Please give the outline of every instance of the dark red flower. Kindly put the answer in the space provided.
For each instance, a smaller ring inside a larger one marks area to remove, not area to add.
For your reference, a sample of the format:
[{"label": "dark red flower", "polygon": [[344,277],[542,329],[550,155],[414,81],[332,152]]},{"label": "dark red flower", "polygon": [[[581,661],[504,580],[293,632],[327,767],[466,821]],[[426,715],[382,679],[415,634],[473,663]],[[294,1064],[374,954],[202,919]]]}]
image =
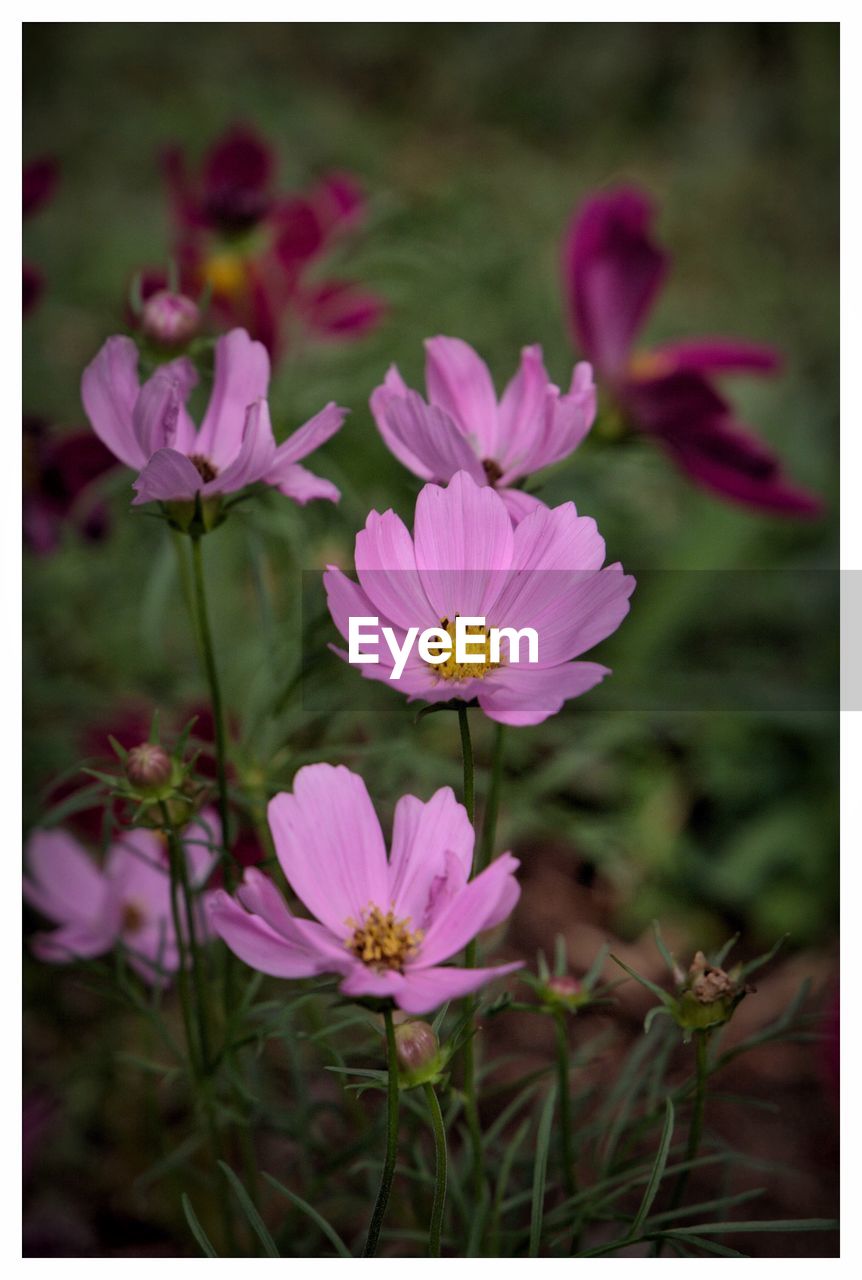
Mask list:
[{"label": "dark red flower", "polygon": [[[33,215],[49,201],[54,193],[59,176],[59,168],[56,160],[50,157],[42,157],[25,166],[23,171],[22,188],[22,199],[23,215],[25,219]],[[23,265],[22,298],[24,315],[28,314],[36,304],[43,290],[44,280],[41,272],[31,264],[25,261]]]},{"label": "dark red flower", "polygon": [[24,419],[23,430],[24,466],[23,521],[24,541],[29,548],[39,554],[51,553],[58,546],[64,527],[70,525],[84,538],[95,541],[104,537],[108,528],[108,513],[95,488],[95,480],[117,465],[116,460],[91,431],[76,431],[59,435],[41,419],[32,416]]},{"label": "dark red flower", "polygon": [[787,479],[778,456],[735,417],[733,407],[714,385],[715,374],[741,372],[768,374],[777,370],[781,359],[775,349],[735,339],[703,338],[664,345],[646,353],[634,352],[634,343],[666,279],[670,258],[650,237],[654,208],[647,194],[633,187],[589,197],[571,221],[564,242],[564,287],[575,337],[632,426],[652,436],[691,479],[712,491],[755,508],[793,516],[813,516],[822,510],[820,498]]}]

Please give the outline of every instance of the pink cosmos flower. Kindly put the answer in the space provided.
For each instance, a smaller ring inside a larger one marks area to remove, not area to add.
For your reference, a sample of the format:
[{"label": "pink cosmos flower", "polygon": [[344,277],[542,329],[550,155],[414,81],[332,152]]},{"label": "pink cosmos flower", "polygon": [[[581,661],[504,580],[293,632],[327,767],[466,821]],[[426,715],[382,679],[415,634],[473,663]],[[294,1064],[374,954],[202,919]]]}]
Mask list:
[{"label": "pink cosmos flower", "polygon": [[222,890],[215,893],[208,908],[213,929],[244,962],[265,973],[281,978],[303,978],[325,973],[339,974],[345,996],[390,998],[406,1013],[423,1014],[521,966],[517,963],[476,970],[443,966],[480,932],[501,923],[512,912],[520,892],[514,873],[519,863],[507,852],[469,883],[474,836],[467,814],[448,787],[438,790],[426,804],[410,794],[397,801],[390,856],[363,779],[344,767],[321,763],[302,767],[295,776],[293,793],[279,793],[269,804],[269,823],[284,876],[315,920],[294,917],[273,882],[256,868],[247,870],[236,901]]},{"label": "pink cosmos flower", "polygon": [[610,672],[594,662],[573,661],[616,630],[625,616],[635,583],[617,563],[603,568],[605,545],[592,518],[580,517],[571,501],[552,510],[538,505],[513,528],[505,501],[493,488],[479,485],[468,473],[458,472],[446,488],[426,484],[417,498],[413,536],[395,512],[371,512],[354,545],[358,585],[331,565],[324,576],[330,612],[338,630],[347,639],[350,617],[378,617],[380,629],[390,627],[401,649],[409,629],[441,628],[451,635],[456,617],[485,617],[487,627],[534,628],[538,636],[538,662],[510,662],[507,641],[502,639],[499,664],[492,662],[490,645],[477,634],[477,650],[484,643],[484,657],[463,665],[450,658],[441,666],[424,662],[415,643],[400,675],[394,680],[395,662],[386,643],[379,645],[379,664],[360,666],[364,677],[389,682],[409,698],[432,702],[474,699],[489,718],[511,725],[534,725],[559,711],[565,701],[589,690]]},{"label": "pink cosmos flower", "polygon": [[163,365],[141,387],[138,375],[138,351],[132,339],[121,336],[110,337],[82,376],[82,403],[97,435],[119,460],[140,473],[133,486],[137,495],[133,503],[192,500],[198,492],[203,500],[237,491],[256,482],[267,483],[302,505],[316,497],[338,502],[340,491],[330,482],[311,473],[298,462],[339,431],[347,411],[331,402],[280,445],[275,444],[266,398],[271,364],[265,347],[239,328],[218,339],[215,345],[215,377],[209,403],[200,428],[196,428],[185,406],[198,377],[190,361],[184,357]]},{"label": "pink cosmos flower", "polygon": [[[36,830],[27,843],[23,895],[30,906],[60,926],[51,932],[35,934],[31,946],[37,958],[53,964],[101,956],[122,943],[130,965],[147,983],[160,984],[179,967],[179,952],[172,917],[167,853],[160,837],[149,829],[130,830],[110,846],[103,869],[69,833],[53,830]],[[192,887],[199,888],[205,884],[219,855],[211,851],[218,826],[214,813],[205,810],[182,836]],[[206,915],[200,898],[196,905],[199,938],[207,933]]]},{"label": "pink cosmos flower", "polygon": [[732,338],[699,338],[663,345],[649,352],[636,352],[633,345],[664,283],[669,265],[668,255],[652,240],[653,203],[645,193],[635,188],[622,188],[588,198],[572,219],[564,239],[563,282],[575,336],[633,427],[653,437],[691,479],[716,493],[756,508],[793,516],[815,516],[822,508],[820,498],[787,479],[777,456],[737,419],[731,403],[715,388],[716,374],[742,372],[767,375],[777,369],[781,360],[775,349]]},{"label": "pink cosmos flower", "polygon": [[417,476],[426,481],[447,483],[458,470],[468,473],[476,483],[498,489],[515,523],[543,503],[514,486],[524,477],[569,455],[588,433],[596,413],[596,394],[590,364],[576,364],[567,395],[551,382],[543,363],[542,350],[538,345],[523,348],[519,370],[507,386],[499,403],[487,365],[468,344],[457,338],[439,336],[425,341],[427,402],[407,387],[395,365],[391,366],[382,385],[373,392],[370,403],[377,426],[390,451]]}]

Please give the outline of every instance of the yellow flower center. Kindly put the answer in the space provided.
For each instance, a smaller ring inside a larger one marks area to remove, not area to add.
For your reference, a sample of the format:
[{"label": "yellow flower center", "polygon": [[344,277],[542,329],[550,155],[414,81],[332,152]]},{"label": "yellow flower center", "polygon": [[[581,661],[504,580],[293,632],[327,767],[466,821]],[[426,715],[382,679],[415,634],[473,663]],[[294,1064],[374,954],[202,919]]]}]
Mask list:
[{"label": "yellow flower center", "polygon": [[466,628],[468,635],[475,638],[470,640],[469,651],[476,656],[467,662],[457,662],[455,644],[456,624],[445,618],[441,620],[441,626],[452,639],[452,651],[445,661],[439,664],[429,664],[432,670],[442,678],[448,680],[464,680],[474,678],[483,678],[492,670],[500,666],[500,662],[492,662],[490,658],[490,640],[487,631],[478,625],[471,625]]},{"label": "yellow flower center", "polygon": [[629,360],[629,376],[636,381],[646,381],[666,375],[674,371],[674,363],[670,356],[661,352],[644,351],[634,353]]},{"label": "yellow flower center", "polygon": [[205,281],[211,286],[214,296],[233,298],[242,293],[246,282],[246,267],[241,255],[228,251],[215,253],[204,261],[202,273]]},{"label": "yellow flower center", "polygon": [[377,970],[392,970],[403,972],[405,963],[414,955],[424,935],[422,930],[409,931],[410,918],[397,919],[392,909],[385,913],[377,906],[370,903],[358,922],[350,918],[345,922],[353,931],[351,937],[346,940],[345,946],[365,964]]}]

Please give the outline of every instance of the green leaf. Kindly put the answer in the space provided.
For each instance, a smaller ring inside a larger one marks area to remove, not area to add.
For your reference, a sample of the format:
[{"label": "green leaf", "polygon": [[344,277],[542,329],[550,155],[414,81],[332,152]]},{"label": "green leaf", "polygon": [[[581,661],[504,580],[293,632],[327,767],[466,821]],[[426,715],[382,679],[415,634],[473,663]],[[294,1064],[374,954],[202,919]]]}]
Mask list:
[{"label": "green leaf", "polygon": [[674,1126],[674,1110],[672,1100],[668,1097],[666,1101],[666,1115],[659,1146],[648,1183],[640,1206],[631,1226],[631,1235],[635,1236],[639,1235],[662,1181],[672,1141]]},{"label": "green leaf", "polygon": [[205,1257],[214,1258],[219,1256],[202,1227],[195,1213],[187,1194],[183,1193],[181,1199],[185,1216],[190,1229]]},{"label": "green leaf", "polygon": [[724,963],[733,948],[739,940],[740,934],[737,932],[714,954],[712,962],[715,967],[724,967]]},{"label": "green leaf", "polygon": [[352,1257],[351,1253],[335,1230],[320,1213],[311,1206],[308,1202],[285,1186],[271,1175],[265,1172],[261,1175],[277,1190],[288,1198],[293,1204],[310,1218],[327,1238],[341,1257],[348,1258]]},{"label": "green leaf", "polygon": [[235,1173],[225,1162],[220,1160],[219,1165],[227,1178],[253,1230],[260,1240],[266,1255],[275,1259],[281,1256],[259,1213],[246,1190]]},{"label": "green leaf", "polygon": [[[749,1256],[717,1243],[698,1236],[686,1235],[684,1238],[686,1243],[690,1243],[710,1254],[723,1257],[744,1257]],[[677,1233],[667,1233],[660,1237],[671,1243],[679,1239]]]},{"label": "green leaf", "polygon": [[654,919],[652,923],[654,938],[657,947],[671,975],[675,975],[676,967],[673,958],[667,948],[662,936],[658,920]]},{"label": "green leaf", "polygon": [[665,1005],[670,1009],[674,1007],[676,1002],[670,994],[656,984],[636,972],[611,952],[609,957],[639,983],[654,994]]},{"label": "green leaf", "polygon": [[675,1228],[673,1234],[678,1235],[714,1234],[725,1233],[830,1231],[839,1229],[839,1223],[837,1219],[817,1218],[810,1219],[707,1223],[702,1223],[687,1227]]},{"label": "green leaf", "polygon": [[740,978],[745,979],[771,961],[783,945],[789,934],[784,934],[777,941],[771,949],[766,953],[743,966]]},{"label": "green leaf", "polygon": [[644,1033],[648,1034],[654,1021],[657,1016],[671,1016],[671,1011],[664,1005],[655,1005],[647,1013],[644,1020],[643,1027]]},{"label": "green leaf", "polygon": [[548,1157],[551,1129],[557,1094],[556,1085],[549,1092],[544,1105],[538,1129],[533,1181],[529,1248],[528,1257],[538,1257],[541,1238]]},{"label": "green leaf", "polygon": [[587,972],[582,980],[582,987],[588,990],[591,990],[599,978],[602,972],[610,950],[608,944],[603,944]]}]

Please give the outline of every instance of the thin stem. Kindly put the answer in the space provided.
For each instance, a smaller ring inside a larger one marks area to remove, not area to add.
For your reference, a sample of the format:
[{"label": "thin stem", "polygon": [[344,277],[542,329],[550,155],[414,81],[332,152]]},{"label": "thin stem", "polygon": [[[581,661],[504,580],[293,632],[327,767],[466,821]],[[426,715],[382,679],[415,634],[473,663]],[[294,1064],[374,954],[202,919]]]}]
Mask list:
[{"label": "thin stem", "polygon": [[573,1196],[577,1190],[572,1148],[572,1132],[569,1040],[565,1011],[556,1010],[554,1016],[556,1031],[557,1051],[558,1088],[560,1107],[560,1151],[563,1170],[563,1180],[567,1196]]},{"label": "thin stem", "polygon": [[208,1073],[210,1065],[209,1005],[202,957],[198,941],[193,891],[189,880],[187,863],[182,845],[175,828],[171,825],[168,829],[168,839],[173,845],[172,856],[176,862],[184,901],[189,953],[198,1019],[201,1067],[204,1074]]},{"label": "thin stem", "polygon": [[504,724],[496,723],[495,730],[490,783],[483,818],[481,837],[477,846],[476,863],[474,867],[474,875],[485,869],[493,859],[503,772],[505,729]]},{"label": "thin stem", "polygon": [[222,843],[227,856],[224,863],[225,878],[228,889],[232,888],[233,872],[230,857],[229,813],[226,767],[226,738],[222,697],[216,664],[207,604],[200,536],[191,536],[197,621],[210,695],[214,723],[219,814],[222,828]]},{"label": "thin stem", "polygon": [[391,1008],[384,1011],[387,1048],[388,1087],[387,1092],[387,1134],[386,1149],[379,1190],[375,1204],[363,1253],[363,1257],[375,1257],[383,1220],[387,1208],[394,1175],[397,1153],[399,1118],[399,1089],[395,1034]]},{"label": "thin stem", "polygon": [[439,1102],[432,1084],[426,1082],[424,1090],[430,1114],[435,1143],[435,1190],[429,1234],[428,1257],[440,1257],[441,1235],[447,1186],[447,1152],[445,1128]]},{"label": "thin stem", "polygon": [[182,883],[178,855],[178,843],[173,836],[173,828],[168,815],[167,807],[163,801],[160,805],[164,829],[168,839],[171,913],[179,960],[178,975],[178,985],[183,1022],[192,1077],[198,1083],[200,1076],[200,1066],[192,1016],[185,942],[180,912],[179,897],[182,891]]},{"label": "thin stem", "polygon": [[472,743],[469,725],[467,707],[463,705],[458,707],[458,714],[463,762],[463,781],[464,803],[470,822],[474,822],[475,814],[474,791],[474,767]]}]

